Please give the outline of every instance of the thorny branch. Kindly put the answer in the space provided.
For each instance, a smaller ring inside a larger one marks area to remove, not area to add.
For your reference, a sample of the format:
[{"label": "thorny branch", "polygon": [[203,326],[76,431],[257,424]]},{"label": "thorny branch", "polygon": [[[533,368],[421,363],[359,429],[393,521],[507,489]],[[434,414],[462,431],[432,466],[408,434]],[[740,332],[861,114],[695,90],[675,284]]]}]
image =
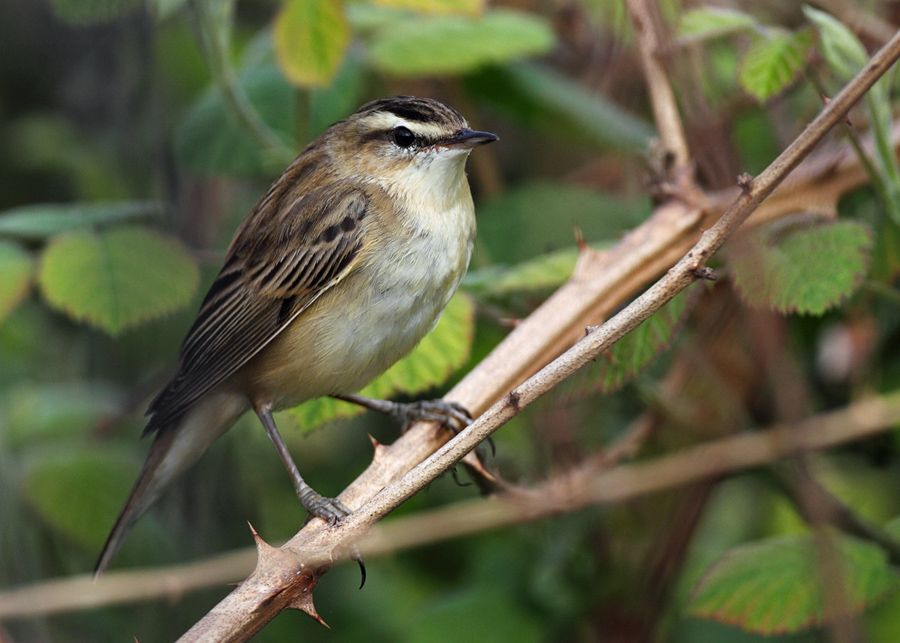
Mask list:
[{"label": "thorny branch", "polygon": [[[515,381],[530,370],[535,358],[555,354],[574,329],[569,325],[562,327],[558,319],[550,326],[558,332],[555,338],[542,331],[536,335],[547,342],[538,345],[523,332],[534,327],[530,322],[548,314],[546,304],[520,325],[501,346],[447,396],[477,412],[502,390],[515,387],[481,414],[471,426],[430,454],[440,440],[428,424],[415,427],[391,446],[378,445],[373,463],[339,498],[356,510],[334,529],[315,519],[278,550],[258,540],[260,555],[256,571],[185,634],[182,640],[246,640],[285,607],[297,607],[318,618],[312,603],[312,591],[321,575],[379,519],[452,466],[513,416],[617,341],[691,283],[697,271],[831,129],[900,56],[900,32],[887,43],[762,174],[741,186],[741,194],[722,216],[664,276],[628,306],[517,387]],[[507,368],[490,369],[519,342],[532,359],[524,365],[516,358],[517,371]],[[670,238],[672,223],[658,230],[644,224],[605,257],[606,261],[643,235],[656,233]],[[565,312],[578,319],[598,314],[571,304]],[[576,293],[564,286],[552,299],[570,298]],[[655,245],[652,237],[642,239],[643,259],[648,246]],[[698,209],[686,227],[689,231],[702,216]],[[613,277],[630,277],[634,288],[637,274],[625,272]],[[627,260],[611,265],[623,271],[628,265]],[[662,248],[674,255],[673,244]]]},{"label": "thorny branch", "polygon": [[[566,513],[591,505],[612,504],[722,476],[732,475],[794,455],[827,449],[843,443],[865,439],[892,428],[900,419],[900,391],[854,403],[842,409],[813,416],[793,424],[778,425],[719,439],[637,464],[623,465],[607,470],[607,462],[592,458],[573,469],[528,490],[517,490],[487,499],[474,499],[379,524],[359,544],[365,556],[374,556]],[[256,552],[247,548],[194,563],[151,570],[110,572],[94,584],[90,575],[45,582],[0,594],[0,618],[45,614],[176,595],[197,589],[231,582],[245,575],[252,568]],[[891,540],[884,541],[889,547],[897,548]]]},{"label": "thorny branch", "polygon": [[[570,512],[587,506],[618,503],[767,464],[787,456],[826,449],[844,443],[869,438],[900,423],[900,392],[859,402],[839,410],[810,417],[796,424],[782,425],[722,438],[648,461],[607,470],[605,461],[593,459],[576,468],[528,490],[518,490],[487,499],[468,500],[377,525],[359,544],[363,555],[373,556]],[[246,548],[194,563],[158,569],[108,573],[95,583],[89,575],[41,583],[0,594],[0,618],[53,613],[183,594],[189,591],[231,582],[249,573],[257,553]],[[896,542],[876,539],[881,544],[896,552]],[[860,534],[871,539],[871,531]]]}]

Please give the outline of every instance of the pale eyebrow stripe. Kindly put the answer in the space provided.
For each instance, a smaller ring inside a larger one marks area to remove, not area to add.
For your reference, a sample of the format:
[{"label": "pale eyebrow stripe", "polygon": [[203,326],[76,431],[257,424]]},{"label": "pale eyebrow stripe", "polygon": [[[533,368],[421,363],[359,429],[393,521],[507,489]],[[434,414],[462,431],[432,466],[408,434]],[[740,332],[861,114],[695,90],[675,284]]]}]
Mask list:
[{"label": "pale eyebrow stripe", "polygon": [[367,129],[374,131],[389,131],[399,126],[403,126],[409,129],[413,133],[426,139],[435,139],[443,137],[447,134],[446,128],[436,123],[427,123],[412,121],[405,119],[388,112],[377,112],[365,118],[363,122]]}]

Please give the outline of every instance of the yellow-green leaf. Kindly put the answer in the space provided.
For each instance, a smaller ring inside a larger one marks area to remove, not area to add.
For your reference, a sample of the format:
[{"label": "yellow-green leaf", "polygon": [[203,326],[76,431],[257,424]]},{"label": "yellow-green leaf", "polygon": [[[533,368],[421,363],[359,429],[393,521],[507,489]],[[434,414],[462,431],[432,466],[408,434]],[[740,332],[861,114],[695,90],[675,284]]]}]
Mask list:
[{"label": "yellow-green leaf", "polygon": [[194,261],[178,240],[141,227],[123,227],[107,232],[94,233],[82,231],[61,235],[53,239],[44,252],[39,273],[39,283],[49,303],[74,319],[86,322],[114,335],[129,327],[172,311],[188,303],[197,286],[198,271]]},{"label": "yellow-green leaf", "polygon": [[27,294],[31,283],[34,267],[31,255],[24,249],[16,244],[0,241],[0,323]]},{"label": "yellow-green leaf", "polygon": [[[420,343],[411,353],[399,361],[360,392],[364,396],[379,398],[388,398],[398,393],[413,395],[434,387],[444,382],[468,360],[474,331],[474,305],[468,296],[458,293],[449,303],[436,327]],[[312,429],[327,422],[360,414],[363,410],[358,406],[326,398],[319,398],[305,403],[285,413],[304,430]]]},{"label": "yellow-green leaf", "polygon": [[[735,547],[709,569],[695,588],[689,608],[691,615],[732,624],[751,632],[767,635],[797,631],[821,623],[824,615],[823,581],[815,544],[809,535],[766,540]],[[856,614],[897,586],[897,577],[888,564],[885,552],[876,545],[835,533],[831,542],[840,554],[843,590],[848,607]]]},{"label": "yellow-green leaf", "polygon": [[324,85],[336,74],[350,41],[350,32],[341,2],[337,0],[287,0],[275,21],[275,43],[280,65],[286,77],[293,82],[302,86]]},{"label": "yellow-green leaf", "polygon": [[422,13],[447,14],[480,15],[484,10],[486,0],[375,0],[375,4],[392,8],[407,9]]},{"label": "yellow-green leaf", "polygon": [[402,76],[420,76],[463,73],[492,63],[501,63],[520,58],[547,52],[554,44],[553,31],[546,22],[531,14],[505,9],[487,11],[481,19],[458,16],[434,16],[415,18],[381,28],[375,35],[370,51],[375,66],[389,73]]}]

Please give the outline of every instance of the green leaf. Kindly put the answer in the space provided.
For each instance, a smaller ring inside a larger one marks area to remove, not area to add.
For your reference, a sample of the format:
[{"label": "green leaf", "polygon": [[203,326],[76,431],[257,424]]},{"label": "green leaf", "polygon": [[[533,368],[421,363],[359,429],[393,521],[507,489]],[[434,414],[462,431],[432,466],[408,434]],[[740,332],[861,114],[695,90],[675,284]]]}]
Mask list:
[{"label": "green leaf", "polygon": [[370,54],[375,65],[383,71],[399,76],[422,76],[464,73],[492,63],[501,63],[546,52],[554,45],[554,35],[548,24],[534,15],[505,9],[487,11],[482,18],[470,18],[459,16],[436,16],[415,18],[378,30],[371,45]]},{"label": "green leaf", "polygon": [[60,233],[90,228],[128,221],[162,216],[167,209],[164,203],[153,201],[141,202],[131,201],[104,203],[44,204],[28,205],[0,212],[0,236],[8,236],[31,241],[40,241],[46,238]]},{"label": "green leaf", "polygon": [[350,41],[350,32],[341,2],[337,0],[287,0],[276,19],[274,33],[276,49],[281,67],[288,79],[301,86],[317,86],[326,84],[336,73]]},{"label": "green leaf", "polygon": [[68,450],[46,456],[29,467],[23,482],[24,497],[45,523],[55,530],[87,549],[96,549],[102,544],[135,476],[135,464],[121,454],[106,448],[89,450]]},{"label": "green leaf", "polygon": [[812,37],[809,31],[803,30],[793,33],[776,30],[771,36],[758,38],[743,57],[739,74],[739,80],[744,90],[762,102],[779,93],[792,83],[804,66],[812,46]]},{"label": "green leaf", "polygon": [[[423,392],[444,382],[468,360],[474,332],[474,305],[468,296],[458,293],[450,301],[437,325],[410,354],[403,358],[362,390],[361,395],[383,399],[389,398],[398,393],[413,395]],[[295,423],[306,431],[330,421],[354,416],[364,412],[360,407],[328,398],[317,398],[285,412]]]},{"label": "green leaf", "polygon": [[769,307],[779,312],[820,315],[852,294],[865,276],[872,241],[869,227],[856,222],[842,221],[789,230],[780,235],[770,229],[752,233],[728,254],[735,284],[740,295],[749,305]]},{"label": "green leaf", "polygon": [[76,232],[56,237],[45,250],[40,267],[39,282],[49,303],[74,319],[84,321],[114,335],[129,327],[172,311],[188,303],[197,286],[198,271],[194,261],[177,240],[140,227],[122,227],[111,231],[98,233]]},{"label": "green leaf", "polygon": [[531,63],[492,67],[466,77],[465,82],[470,94],[478,100],[487,102],[505,117],[516,120],[525,126],[552,136],[554,141],[564,138],[576,143],[640,153],[646,151],[654,130],[649,123],[625,111],[598,93],[592,92],[549,67]]},{"label": "green leaf", "polygon": [[87,25],[111,21],[133,10],[142,4],[142,0],[51,0],[51,5],[57,17],[68,23],[78,25]]},{"label": "green leaf", "polygon": [[484,10],[486,0],[374,0],[374,4],[394,8],[412,10],[421,13],[448,14],[480,15]]},{"label": "green leaf", "polygon": [[694,287],[680,293],[613,346],[609,353],[601,358],[599,380],[602,393],[610,393],[619,389],[643,371],[663,351],[668,347],[686,319],[692,304],[696,299],[695,293],[699,294],[699,289]]},{"label": "green leaf", "polygon": [[678,29],[678,38],[687,41],[699,41],[722,36],[754,27],[756,22],[752,16],[736,10],[727,8],[707,6],[685,11],[681,18]]},{"label": "green leaf", "polygon": [[545,254],[509,267],[501,266],[493,266],[468,273],[461,286],[467,291],[482,297],[504,297],[517,293],[541,292],[558,286],[570,278],[579,254],[578,248],[572,247]]},{"label": "green leaf", "polygon": [[[793,632],[821,623],[824,615],[823,581],[812,536],[802,535],[776,539],[770,539],[733,548],[720,560],[709,568],[695,589],[689,607],[691,615],[736,625],[747,631],[766,635]],[[856,614],[897,586],[897,577],[888,564],[886,554],[878,546],[836,533],[831,541],[840,553],[842,579],[848,605]]]},{"label": "green leaf", "polygon": [[32,257],[27,251],[16,244],[0,241],[0,322],[19,304],[29,291],[34,270],[34,263]]}]

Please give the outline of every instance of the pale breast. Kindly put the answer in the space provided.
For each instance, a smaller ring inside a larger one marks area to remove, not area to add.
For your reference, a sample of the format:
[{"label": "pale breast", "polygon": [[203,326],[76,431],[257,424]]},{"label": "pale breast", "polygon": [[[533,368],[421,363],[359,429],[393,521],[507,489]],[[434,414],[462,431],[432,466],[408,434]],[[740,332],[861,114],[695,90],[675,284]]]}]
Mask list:
[{"label": "pale breast", "polygon": [[257,396],[267,397],[280,407],[293,405],[310,398],[333,393],[348,393],[357,391],[409,352],[433,328],[456,289],[468,265],[474,239],[474,212],[469,198],[459,200],[456,206],[435,214],[435,218],[418,217],[428,223],[408,234],[395,234],[384,237],[376,252],[342,282],[330,290],[276,339],[265,351],[263,368],[256,369],[254,387]]}]

